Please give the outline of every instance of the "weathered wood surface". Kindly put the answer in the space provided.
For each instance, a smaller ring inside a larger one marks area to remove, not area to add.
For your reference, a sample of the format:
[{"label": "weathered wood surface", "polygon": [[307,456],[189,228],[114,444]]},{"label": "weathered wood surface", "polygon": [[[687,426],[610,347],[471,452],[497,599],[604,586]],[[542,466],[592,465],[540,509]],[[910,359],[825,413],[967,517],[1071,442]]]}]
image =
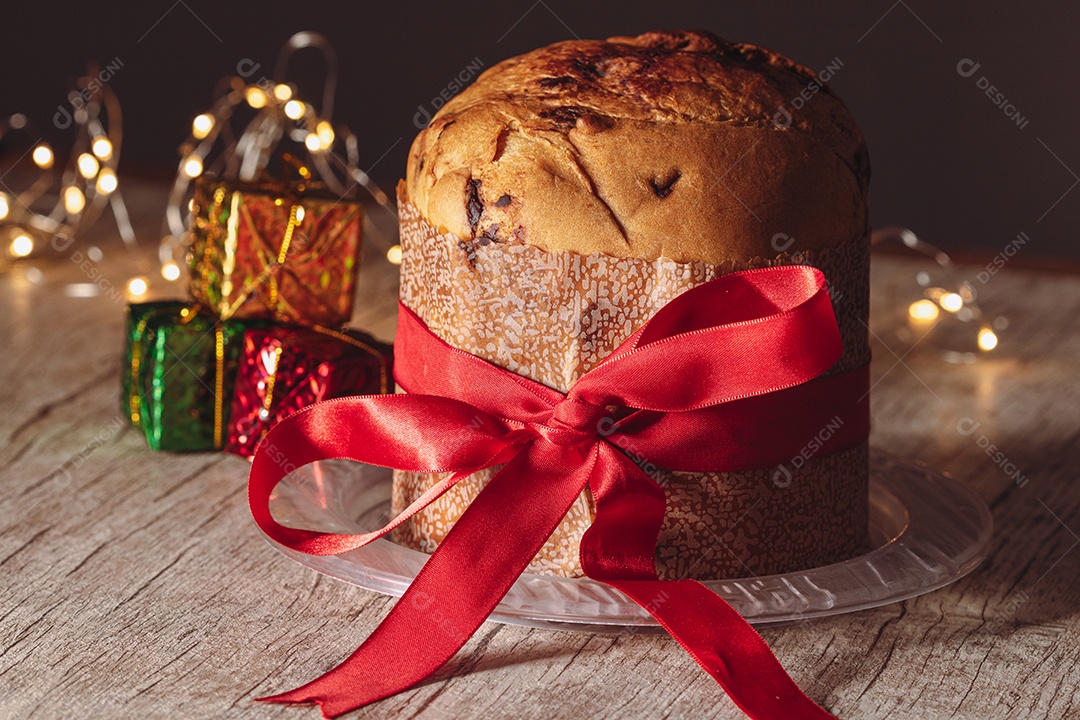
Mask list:
[{"label": "weathered wood surface", "polygon": [[[90,300],[66,297],[62,287],[87,278],[69,254],[36,263],[45,279],[37,285],[18,267],[0,278],[0,718],[139,718],[150,717],[315,718],[316,710],[258,705],[250,699],[304,682],[347,656],[388,610],[390,599],[321,577],[279,555],[260,538],[245,506],[246,462],[222,455],[153,455],[123,420],[119,407],[122,301],[108,292]],[[1075,480],[1080,464],[1080,277],[1039,274],[1008,267],[982,288],[983,303],[1012,320],[999,351],[970,366],[946,364],[924,344],[898,359],[882,343],[875,346],[874,443],[954,474],[990,502],[997,526],[991,559],[967,579],[915,600],[854,614],[762,631],[779,657],[807,693],[842,718],[1003,717],[1080,717],[1080,497]],[[673,641],[663,636],[571,634],[487,624],[435,681],[359,712],[354,717],[435,718],[737,718],[741,714]],[[386,338],[393,334],[393,272],[383,261],[364,270],[365,300],[354,321]],[[122,252],[110,251],[99,271],[119,289],[136,266]],[[985,435],[1029,480],[1021,488],[978,444]],[[878,258],[877,284],[912,272],[901,259]],[[142,212],[143,238],[153,237],[158,214]],[[958,433],[957,422],[967,416],[982,424],[971,436]]]}]

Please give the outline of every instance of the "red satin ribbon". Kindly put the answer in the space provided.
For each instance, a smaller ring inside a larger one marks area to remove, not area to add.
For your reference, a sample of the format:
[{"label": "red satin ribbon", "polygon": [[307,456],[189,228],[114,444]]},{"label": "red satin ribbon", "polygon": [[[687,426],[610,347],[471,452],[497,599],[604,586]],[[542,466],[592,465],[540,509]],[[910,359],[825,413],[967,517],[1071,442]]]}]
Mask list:
[{"label": "red satin ribbon", "polygon": [[[261,442],[250,471],[249,498],[254,520],[270,538],[290,548],[315,555],[340,554],[380,538],[474,471],[505,463],[463,514],[385,619],[353,655],[332,671],[294,691],[260,700],[275,702],[316,702],[328,719],[397,693],[425,680],[459,650],[494,609],[587,486],[595,499],[596,515],[580,546],[584,574],[617,588],[651,613],[749,716],[763,720],[832,717],[797,688],[755,630],[721,598],[694,580],[661,581],[656,574],[654,552],[665,509],[665,492],[632,458],[675,471],[731,471],[772,466],[789,460],[838,415],[844,421],[818,453],[825,456],[864,442],[868,434],[867,369],[814,380],[838,360],[842,344],[822,274],[809,266],[790,266],[728,274],[677,297],[564,394],[453,348],[435,336],[411,310],[400,305],[394,375],[408,394],[353,397],[320,402],[278,423]],[[270,515],[269,498],[275,486],[293,468],[332,457],[411,471],[452,473],[381,530],[356,535],[324,533],[281,526]]]}]

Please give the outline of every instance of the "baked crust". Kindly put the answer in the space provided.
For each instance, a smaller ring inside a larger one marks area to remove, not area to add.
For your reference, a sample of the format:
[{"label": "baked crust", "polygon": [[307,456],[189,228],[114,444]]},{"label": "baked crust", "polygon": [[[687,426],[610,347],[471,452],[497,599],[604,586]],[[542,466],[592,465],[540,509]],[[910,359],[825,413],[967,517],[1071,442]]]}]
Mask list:
[{"label": "baked crust", "polygon": [[[729,43],[705,32],[652,32],[639,36],[562,42],[502,62],[483,73],[475,83],[447,103],[412,144],[406,177],[407,198],[439,229],[482,246],[492,242],[527,243],[549,250],[719,263],[776,255],[779,250],[817,250],[867,234],[868,153],[861,133],[844,104],[807,69],[777,54],[752,45]],[[818,90],[796,110],[794,100],[812,84]]]}]

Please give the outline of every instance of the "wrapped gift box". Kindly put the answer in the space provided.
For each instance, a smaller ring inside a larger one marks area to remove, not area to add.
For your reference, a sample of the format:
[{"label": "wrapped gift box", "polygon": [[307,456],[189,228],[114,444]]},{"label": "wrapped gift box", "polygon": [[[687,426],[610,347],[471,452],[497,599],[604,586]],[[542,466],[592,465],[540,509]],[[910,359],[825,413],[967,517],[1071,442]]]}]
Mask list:
[{"label": "wrapped gift box", "polygon": [[220,320],[210,314],[200,313],[190,302],[168,301],[133,304],[128,307],[124,375],[123,409],[134,426],[143,432],[151,449],[174,451],[208,451],[222,448],[244,331],[267,322],[256,320]]},{"label": "wrapped gift box", "polygon": [[357,201],[338,198],[317,184],[248,184],[203,177],[196,182],[193,204],[191,271],[191,296],[223,318],[270,318],[286,322],[340,326],[351,317],[361,246],[362,205]]},{"label": "wrapped gift box", "polygon": [[252,455],[258,442],[277,421],[315,402],[343,396],[393,392],[392,367],[392,348],[359,331],[349,330],[338,331],[325,328],[274,327],[246,331],[232,403],[226,451],[247,457]]}]

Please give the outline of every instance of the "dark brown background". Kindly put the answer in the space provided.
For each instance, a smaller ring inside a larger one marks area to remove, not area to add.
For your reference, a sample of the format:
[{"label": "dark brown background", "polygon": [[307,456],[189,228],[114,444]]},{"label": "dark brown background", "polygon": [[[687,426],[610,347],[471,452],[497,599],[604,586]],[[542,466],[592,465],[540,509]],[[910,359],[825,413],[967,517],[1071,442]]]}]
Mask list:
[{"label": "dark brown background", "polygon": [[[412,117],[477,56],[486,66],[534,47],[567,38],[633,34],[655,28],[695,27],[778,50],[818,71],[837,57],[844,64],[831,83],[852,109],[867,135],[873,159],[872,218],[876,226],[901,222],[947,250],[993,256],[1022,231],[1031,237],[1017,261],[1080,260],[1074,229],[1080,219],[1080,146],[1075,129],[1080,89],[1080,64],[1075,62],[1076,29],[1080,27],[1080,5],[1073,3],[934,3],[926,0],[814,3],[633,3],[562,1],[414,3],[271,3],[152,0],[140,3],[18,3],[5,7],[0,79],[0,113],[24,112],[32,116],[62,152],[69,138],[50,124],[68,84],[90,58],[124,63],[111,81],[127,114],[121,174],[166,177],[176,168],[176,147],[188,131],[191,117],[209,106],[214,83],[246,57],[271,69],[279,45],[295,30],[314,29],[328,34],[338,49],[342,72],[334,120],[348,123],[362,138],[362,165],[388,190],[403,169],[406,150],[416,132]],[[1028,122],[1021,130],[975,84],[982,75],[999,88]],[[298,65],[313,98],[318,91],[318,61]],[[956,64],[967,57],[982,65],[972,77],[960,77]]]}]

